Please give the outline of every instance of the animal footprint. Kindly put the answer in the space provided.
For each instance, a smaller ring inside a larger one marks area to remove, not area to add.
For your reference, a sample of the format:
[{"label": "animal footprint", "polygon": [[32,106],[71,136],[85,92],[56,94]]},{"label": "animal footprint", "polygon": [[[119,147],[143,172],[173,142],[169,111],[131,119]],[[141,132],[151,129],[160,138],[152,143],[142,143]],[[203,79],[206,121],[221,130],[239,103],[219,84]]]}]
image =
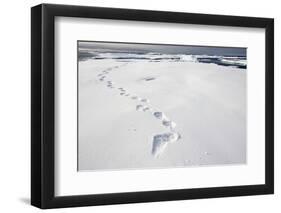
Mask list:
[{"label": "animal footprint", "polygon": [[143,110],[144,112],[148,111],[152,111],[153,110],[149,107],[145,107]]},{"label": "animal footprint", "polygon": [[153,114],[157,119],[164,120],[168,120],[167,116],[162,112],[154,112]]},{"label": "animal footprint", "polygon": [[149,103],[149,100],[147,99],[141,99],[140,101],[145,103]]},{"label": "animal footprint", "polygon": [[137,105],[136,108],[137,111],[143,111],[143,107],[144,109],[143,105]]},{"label": "animal footprint", "polygon": [[159,157],[162,152],[163,154],[163,152],[169,143],[172,143],[180,139],[180,135],[179,133],[171,132],[169,133],[165,133],[156,135],[153,137],[152,154],[155,157]]},{"label": "animal footprint", "polygon": [[161,155],[166,148],[168,144],[165,140],[164,141],[161,135],[157,135],[155,136],[154,136],[153,140],[152,151],[152,155],[157,158]]},{"label": "animal footprint", "polygon": [[169,127],[172,129],[174,129],[176,127],[176,123],[172,121],[168,120],[163,120],[162,123],[164,126]]}]

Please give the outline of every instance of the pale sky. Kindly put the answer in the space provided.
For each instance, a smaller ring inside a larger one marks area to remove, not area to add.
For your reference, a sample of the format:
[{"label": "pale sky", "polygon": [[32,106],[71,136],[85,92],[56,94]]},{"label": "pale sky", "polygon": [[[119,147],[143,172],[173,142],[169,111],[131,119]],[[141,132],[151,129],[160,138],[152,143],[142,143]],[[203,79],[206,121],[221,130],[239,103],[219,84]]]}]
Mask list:
[{"label": "pale sky", "polygon": [[202,55],[200,54],[213,55],[236,56],[246,56],[246,52],[247,48],[239,47],[223,47],[201,46],[177,45],[165,44],[167,45],[159,44],[151,44],[129,43],[107,42],[92,42],[78,41],[79,49],[85,49],[102,52],[142,52],[146,53],[147,52],[154,52],[172,54],[195,54]]}]

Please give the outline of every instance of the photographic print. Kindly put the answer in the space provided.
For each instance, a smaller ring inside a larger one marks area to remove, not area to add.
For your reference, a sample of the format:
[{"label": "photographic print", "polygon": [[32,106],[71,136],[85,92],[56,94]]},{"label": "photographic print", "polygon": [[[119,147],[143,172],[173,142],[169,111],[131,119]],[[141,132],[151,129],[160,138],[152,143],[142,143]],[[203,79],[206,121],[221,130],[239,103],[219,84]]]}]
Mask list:
[{"label": "photographic print", "polygon": [[31,205],[44,209],[85,206],[195,199],[270,194],[274,194],[274,19],[257,17],[217,15],[176,12],[49,4],[40,4],[31,8]]},{"label": "photographic print", "polygon": [[78,171],[134,169],[161,168],[219,165],[246,164],[246,137],[246,87],[247,65],[246,48],[240,47],[222,47],[154,44],[78,41]]}]

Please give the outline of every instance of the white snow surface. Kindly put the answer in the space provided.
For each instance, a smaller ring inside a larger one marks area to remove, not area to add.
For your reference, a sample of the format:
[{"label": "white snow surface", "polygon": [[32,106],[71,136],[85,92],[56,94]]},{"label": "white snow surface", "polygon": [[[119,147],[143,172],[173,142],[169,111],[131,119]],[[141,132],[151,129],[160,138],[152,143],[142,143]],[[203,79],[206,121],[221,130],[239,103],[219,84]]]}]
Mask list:
[{"label": "white snow surface", "polygon": [[79,99],[78,116],[78,171],[161,168],[234,164],[242,164],[246,162],[246,70],[237,68],[204,63],[197,63],[193,61],[175,62],[166,61],[158,62],[141,61],[125,62],[112,59],[95,60],[91,59],[84,61],[79,61],[78,82]]}]

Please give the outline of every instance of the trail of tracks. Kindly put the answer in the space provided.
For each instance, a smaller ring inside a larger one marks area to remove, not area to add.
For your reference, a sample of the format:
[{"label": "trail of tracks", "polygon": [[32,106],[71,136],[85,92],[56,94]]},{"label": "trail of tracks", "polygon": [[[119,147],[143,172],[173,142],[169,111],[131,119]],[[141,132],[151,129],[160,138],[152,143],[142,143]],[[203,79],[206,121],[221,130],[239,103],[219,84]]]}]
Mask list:
[{"label": "trail of tracks", "polygon": [[118,91],[120,96],[123,96],[132,100],[136,106],[136,110],[142,112],[151,113],[154,118],[160,120],[161,124],[169,130],[164,133],[154,135],[152,141],[152,148],[151,152],[154,157],[159,157],[164,151],[169,144],[178,141],[181,137],[179,133],[175,131],[176,123],[168,118],[165,113],[154,109],[150,103],[150,99],[140,97],[134,94],[131,94],[128,90],[123,87],[118,85],[113,81],[109,78],[109,74],[114,71],[118,71],[121,67],[125,66],[129,63],[125,63],[118,66],[114,66],[107,68],[103,70],[97,75],[98,79],[101,83],[104,83],[107,88]]}]

